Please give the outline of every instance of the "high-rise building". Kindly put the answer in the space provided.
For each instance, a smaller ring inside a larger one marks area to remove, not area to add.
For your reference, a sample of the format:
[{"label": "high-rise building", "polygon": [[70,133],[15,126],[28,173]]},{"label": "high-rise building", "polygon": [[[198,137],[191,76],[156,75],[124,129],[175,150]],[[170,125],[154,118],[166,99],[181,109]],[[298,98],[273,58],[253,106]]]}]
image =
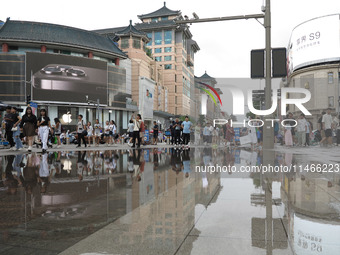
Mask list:
[{"label": "high-rise building", "polygon": [[[164,70],[164,78],[163,76],[164,85],[168,90],[168,95],[167,112],[177,115],[189,115],[196,119],[194,108],[196,107],[191,107],[191,102],[194,97],[194,54],[200,49],[198,45],[193,39],[188,25],[182,24],[176,24],[175,20],[184,20],[179,10],[174,11],[167,8],[164,1],[164,6],[157,10],[147,14],[137,15],[141,22],[134,25],[134,27],[139,30],[145,32],[150,41],[146,45],[156,62],[160,64]],[[109,36],[115,36],[117,31],[123,28],[110,28],[95,31]]]}]

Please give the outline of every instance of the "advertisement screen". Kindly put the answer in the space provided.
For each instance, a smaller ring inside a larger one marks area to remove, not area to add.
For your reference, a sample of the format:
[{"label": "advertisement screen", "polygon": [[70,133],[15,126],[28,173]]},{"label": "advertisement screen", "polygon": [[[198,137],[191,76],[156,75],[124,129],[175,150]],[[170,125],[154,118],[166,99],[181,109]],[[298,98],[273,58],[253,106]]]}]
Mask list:
[{"label": "advertisement screen", "polygon": [[71,56],[55,54],[41,53],[27,52],[26,59],[26,68],[27,80],[32,82],[30,89],[32,94],[31,96],[32,100],[37,101],[63,102],[82,103],[88,103],[88,101],[97,101],[98,98],[101,104],[107,104],[107,63],[103,61]]},{"label": "advertisement screen", "polygon": [[313,64],[339,60],[340,58],[339,23],[339,15],[331,15],[314,19],[301,24],[295,28],[292,32],[288,47],[287,60],[287,64],[288,74],[301,67]]}]

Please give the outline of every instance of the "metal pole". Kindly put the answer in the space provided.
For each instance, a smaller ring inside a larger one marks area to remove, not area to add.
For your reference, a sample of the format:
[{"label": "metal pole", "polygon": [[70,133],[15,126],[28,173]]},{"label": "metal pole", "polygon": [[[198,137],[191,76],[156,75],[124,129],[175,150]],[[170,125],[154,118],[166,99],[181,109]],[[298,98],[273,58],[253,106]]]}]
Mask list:
[{"label": "metal pole", "polygon": [[[271,97],[271,89],[272,91],[271,84],[271,41],[271,19],[270,4],[270,0],[266,0],[265,13],[264,23],[265,31],[265,39],[266,43],[265,52],[266,64],[265,93],[265,108],[269,110],[272,104]],[[264,149],[273,149],[274,147],[274,134],[273,129],[271,125],[273,123],[265,121],[263,132],[263,145]],[[271,116],[266,116],[269,117]]]}]

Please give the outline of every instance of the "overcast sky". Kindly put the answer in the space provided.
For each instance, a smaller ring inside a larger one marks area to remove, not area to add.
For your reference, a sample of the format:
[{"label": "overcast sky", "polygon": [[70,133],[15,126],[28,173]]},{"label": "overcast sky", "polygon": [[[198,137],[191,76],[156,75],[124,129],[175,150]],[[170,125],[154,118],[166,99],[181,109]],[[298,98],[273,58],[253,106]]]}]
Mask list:
[{"label": "overcast sky", "polygon": [[[145,14],[157,10],[163,6],[163,0],[132,0],[124,1],[110,0],[90,1],[86,0],[80,1],[67,1],[63,0],[53,1],[46,1],[36,0],[32,1],[22,0],[2,1],[0,19],[5,20],[8,16],[13,20],[25,20],[60,24],[90,30],[122,26],[128,26],[130,18],[135,23],[140,22],[136,15]],[[190,29],[201,50],[195,55],[195,76],[201,76],[206,70],[212,77],[243,78],[250,77],[250,50],[255,49],[265,48],[265,30],[255,19],[249,20],[229,21],[193,24]],[[272,24],[272,47],[287,47],[292,29],[302,22],[316,17],[340,12],[340,0],[271,0]],[[167,7],[173,10],[181,10],[183,15],[192,16],[192,12],[196,12],[200,18],[255,14],[260,14],[265,0],[211,0],[207,1],[181,0],[169,0],[165,2]]]}]

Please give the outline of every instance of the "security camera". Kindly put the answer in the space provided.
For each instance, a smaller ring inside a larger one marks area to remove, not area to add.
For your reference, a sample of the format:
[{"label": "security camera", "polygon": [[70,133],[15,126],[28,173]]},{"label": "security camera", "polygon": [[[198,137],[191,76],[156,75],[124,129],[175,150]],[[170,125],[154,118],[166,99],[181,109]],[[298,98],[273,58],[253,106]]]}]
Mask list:
[{"label": "security camera", "polygon": [[194,19],[199,19],[198,15],[194,12],[193,11],[193,15]]},{"label": "security camera", "polygon": [[263,5],[261,6],[261,10],[264,14],[266,10],[266,7]]}]

